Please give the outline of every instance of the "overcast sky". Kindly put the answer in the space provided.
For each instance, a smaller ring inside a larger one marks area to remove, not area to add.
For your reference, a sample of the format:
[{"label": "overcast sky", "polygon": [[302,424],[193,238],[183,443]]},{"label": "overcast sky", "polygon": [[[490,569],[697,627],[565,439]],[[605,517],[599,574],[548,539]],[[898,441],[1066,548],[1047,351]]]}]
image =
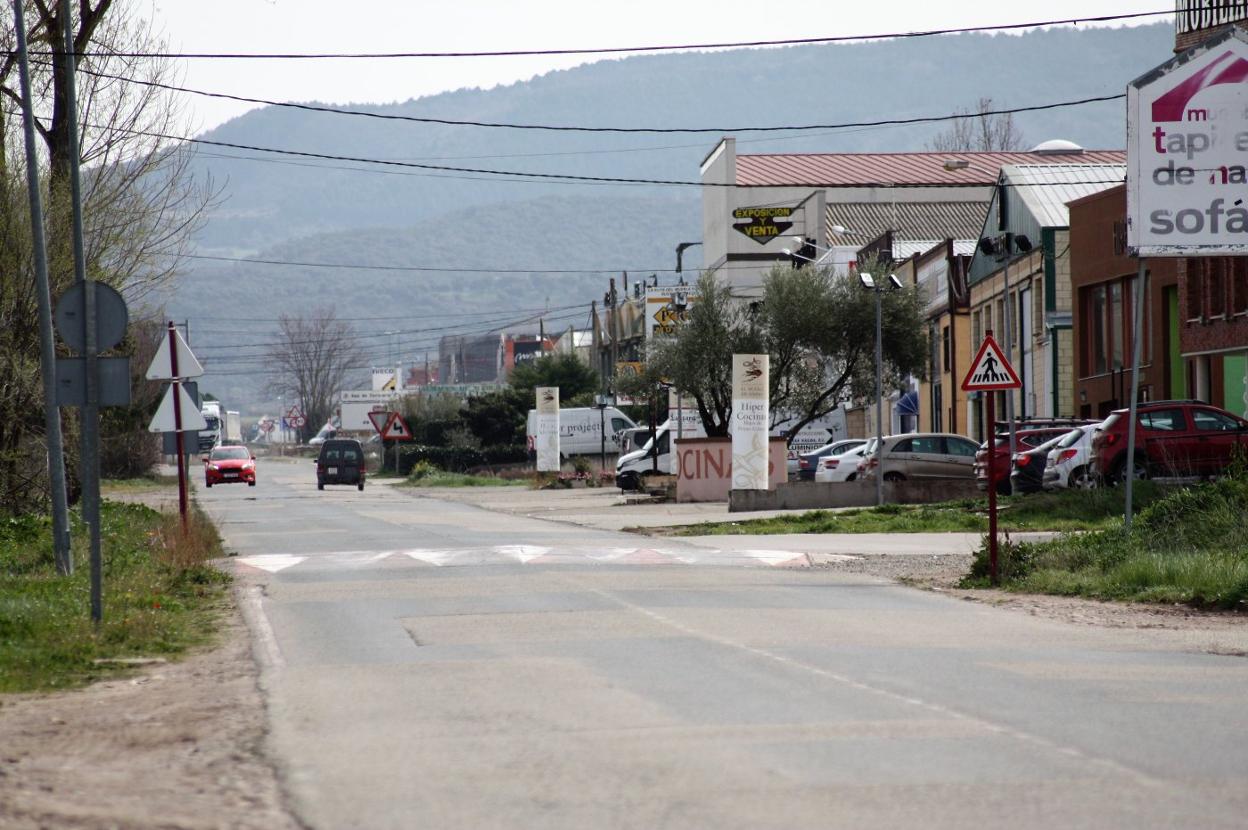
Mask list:
[{"label": "overcast sky", "polygon": [[[1045,4],[957,3],[910,0],[853,3],[830,0],[786,0],[781,4],[756,0],[488,0],[374,0],[352,3],[335,0],[149,0],[148,13],[173,52],[406,52],[609,47],[857,35],[1013,23],[1173,9],[1173,0],[1051,0]],[[272,100],[341,103],[390,103],[465,87],[493,87],[596,59],[580,57],[528,57],[514,58],[275,61],[183,59],[183,85],[193,88]],[[194,131],[209,129],[253,107],[188,95],[185,103]],[[1172,18],[1141,18],[1142,24]]]}]

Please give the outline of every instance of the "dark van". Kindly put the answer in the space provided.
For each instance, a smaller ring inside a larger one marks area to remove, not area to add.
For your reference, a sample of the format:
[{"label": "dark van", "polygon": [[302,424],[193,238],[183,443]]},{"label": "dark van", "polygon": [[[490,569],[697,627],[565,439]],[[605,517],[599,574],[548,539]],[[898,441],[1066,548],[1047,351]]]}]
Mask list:
[{"label": "dark van", "polygon": [[326,484],[355,484],[362,491],[365,485],[365,458],[362,446],[359,440],[334,438],[326,440],[321,446],[317,460],[317,482],[318,490],[323,490]]}]

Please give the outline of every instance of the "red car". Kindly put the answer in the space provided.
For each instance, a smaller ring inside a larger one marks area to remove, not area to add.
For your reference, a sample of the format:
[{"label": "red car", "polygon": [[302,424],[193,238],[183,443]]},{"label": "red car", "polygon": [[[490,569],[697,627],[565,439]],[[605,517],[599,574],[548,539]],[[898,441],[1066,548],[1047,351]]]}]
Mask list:
[{"label": "red car", "polygon": [[[1025,452],[1036,448],[1048,441],[1066,434],[1082,422],[1072,422],[1061,425],[1029,428],[1016,428],[1015,437],[1017,447],[1016,452]],[[996,446],[992,474],[992,481],[1000,495],[1009,495],[1012,491],[1010,480],[1011,463],[1008,432],[996,435]],[[988,445],[985,441],[975,455],[974,469],[978,488],[986,491],[988,486]]]},{"label": "red car", "polygon": [[255,459],[247,447],[223,445],[214,448],[205,460],[205,486],[210,488],[215,484],[245,482],[250,486],[256,486]]},{"label": "red car", "polygon": [[[1179,401],[1154,401],[1138,405],[1134,472],[1135,478],[1156,477],[1205,478],[1222,474],[1237,455],[1248,450],[1248,421],[1224,410],[1199,401],[1183,400]],[[1127,463],[1126,450],[1129,409],[1121,409],[1111,413],[1092,435],[1090,466],[1104,482],[1114,485],[1123,479]]]}]

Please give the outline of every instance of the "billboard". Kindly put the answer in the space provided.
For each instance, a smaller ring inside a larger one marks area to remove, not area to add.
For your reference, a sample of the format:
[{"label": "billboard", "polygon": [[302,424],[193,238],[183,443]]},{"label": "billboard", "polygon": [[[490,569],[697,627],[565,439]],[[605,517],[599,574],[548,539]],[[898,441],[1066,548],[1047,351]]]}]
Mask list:
[{"label": "billboard", "polygon": [[1243,193],[1248,180],[1248,37],[1239,29],[1225,31],[1154,69],[1128,85],[1127,246],[1139,256],[1214,256],[1248,253],[1248,200]]},{"label": "billboard", "polygon": [[645,312],[645,332],[647,341],[653,338],[674,335],[679,325],[687,321],[690,310],[696,298],[690,291],[691,286],[685,285],[663,287],[651,286],[646,287]]},{"label": "billboard", "polygon": [[559,387],[537,387],[535,391],[536,395],[536,428],[535,433],[536,469],[540,472],[557,472],[561,469],[560,446],[560,422]]},{"label": "billboard", "polygon": [[731,427],[732,467],[731,482],[733,490],[769,490],[769,355],[734,354],[732,376],[732,423]]},{"label": "billboard", "polygon": [[1176,44],[1176,51],[1188,48],[1224,26],[1248,20],[1248,0],[1176,0],[1175,24]]}]

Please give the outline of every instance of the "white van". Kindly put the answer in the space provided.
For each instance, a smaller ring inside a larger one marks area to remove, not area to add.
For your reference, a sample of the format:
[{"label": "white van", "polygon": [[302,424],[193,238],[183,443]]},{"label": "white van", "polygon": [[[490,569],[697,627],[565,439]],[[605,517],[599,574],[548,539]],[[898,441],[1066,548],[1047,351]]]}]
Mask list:
[{"label": "white van", "polygon": [[[560,408],[560,452],[562,456],[587,455],[596,455],[603,451],[602,433],[604,425],[606,433],[605,452],[616,455],[620,450],[618,435],[622,430],[636,428],[636,424],[626,415],[615,407],[607,407],[604,412],[594,407]],[[531,451],[535,448],[536,422],[536,411],[531,409],[527,415],[526,432],[528,446]]]},{"label": "white van", "polygon": [[[677,439],[676,423],[670,418],[657,428],[653,441],[647,440],[641,449],[619,456],[616,467],[616,485],[622,490],[636,490],[641,488],[643,477],[657,469],[658,474],[669,475],[675,473],[675,456],[671,449],[671,441]],[[700,418],[687,409],[680,435],[685,438],[707,437]]]}]

